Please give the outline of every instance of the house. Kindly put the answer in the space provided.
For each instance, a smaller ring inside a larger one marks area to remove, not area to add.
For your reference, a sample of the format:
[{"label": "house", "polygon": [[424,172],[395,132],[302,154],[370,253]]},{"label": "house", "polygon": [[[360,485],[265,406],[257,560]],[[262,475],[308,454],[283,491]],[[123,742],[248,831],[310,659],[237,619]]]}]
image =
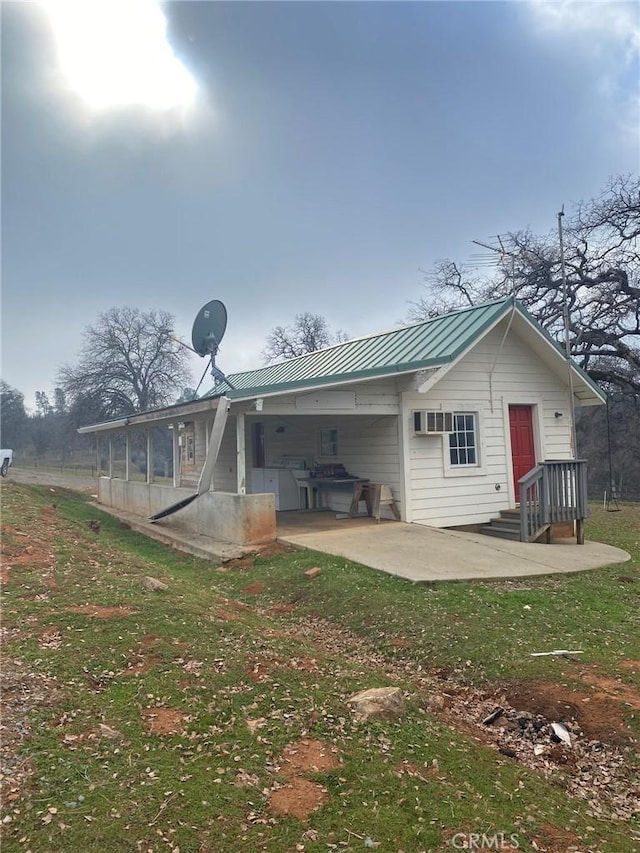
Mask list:
[{"label": "house", "polygon": [[[586,513],[584,462],[576,460],[572,442],[574,407],[604,404],[604,393],[563,351],[515,299],[506,298],[377,334],[369,335],[260,369],[235,374],[198,400],[80,429],[97,435],[100,463],[99,502],[150,517],[170,508],[162,522],[241,544],[255,544],[275,538],[278,511],[325,508],[339,513],[360,512],[365,498],[369,512],[417,524],[444,527],[485,524],[519,506],[520,539],[534,540],[554,522],[580,522]],[[147,460],[141,465],[134,464],[138,454]],[[158,465],[158,447],[166,449]]]}]

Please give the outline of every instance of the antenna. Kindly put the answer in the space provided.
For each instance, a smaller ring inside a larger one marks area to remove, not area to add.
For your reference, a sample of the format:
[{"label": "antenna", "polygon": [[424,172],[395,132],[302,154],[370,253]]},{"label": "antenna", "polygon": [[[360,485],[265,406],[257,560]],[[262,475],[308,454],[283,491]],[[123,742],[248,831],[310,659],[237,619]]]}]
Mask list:
[{"label": "antenna", "polygon": [[227,323],[227,311],[225,305],[220,300],[212,300],[204,305],[197,314],[192,327],[192,348],[177,338],[173,338],[183,346],[202,357],[209,357],[209,362],[197,386],[196,395],[209,367],[214,383],[214,388],[225,382],[230,388],[234,387],[224,374],[215,364],[215,360],[220,344],[225,332]]},{"label": "antenna", "polygon": [[470,256],[475,259],[477,266],[490,267],[494,267],[499,263],[498,256],[504,261],[505,257],[511,257],[511,296],[514,296],[515,282],[515,262],[517,255],[506,248],[501,235],[497,234],[494,239],[498,240],[498,245],[494,245],[477,240],[472,240],[473,243],[482,248],[489,250],[492,254],[481,253]]}]

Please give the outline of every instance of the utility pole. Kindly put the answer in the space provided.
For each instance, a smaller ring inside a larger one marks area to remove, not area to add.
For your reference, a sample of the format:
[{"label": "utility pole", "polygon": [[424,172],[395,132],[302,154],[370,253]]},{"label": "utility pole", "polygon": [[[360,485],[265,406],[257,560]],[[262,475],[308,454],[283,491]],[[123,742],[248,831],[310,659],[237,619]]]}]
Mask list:
[{"label": "utility pole", "polygon": [[564,214],[564,204],[561,210],[557,215],[559,237],[563,306],[563,316],[565,339],[565,351],[567,363],[568,380],[570,401],[570,444],[571,454],[574,459],[577,458],[577,445],[575,423],[575,413],[573,379],[571,365],[570,338],[570,320],[568,298],[568,292],[566,275],[562,221]]}]

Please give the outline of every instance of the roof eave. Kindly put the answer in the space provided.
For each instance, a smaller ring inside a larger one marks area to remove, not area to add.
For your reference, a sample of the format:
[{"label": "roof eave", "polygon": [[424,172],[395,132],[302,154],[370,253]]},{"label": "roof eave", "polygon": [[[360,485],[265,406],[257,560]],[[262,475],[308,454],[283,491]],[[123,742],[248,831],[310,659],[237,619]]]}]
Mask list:
[{"label": "roof eave", "polygon": [[216,409],[221,395],[214,397],[202,398],[184,403],[180,403],[160,409],[130,415],[127,417],[81,427],[76,430],[80,434],[85,434],[122,429],[126,427],[132,428],[143,427],[148,424],[159,425],[179,421],[192,415]]},{"label": "roof eave", "polygon": [[[606,393],[574,360],[570,359],[571,372],[572,376],[587,393],[579,394],[574,385],[574,396],[584,405],[597,405],[606,404]],[[536,322],[525,308],[520,303],[516,302],[519,315],[527,324],[528,328],[553,351],[560,361],[567,363],[567,357],[561,346],[555,341],[547,331]]]},{"label": "roof eave", "polygon": [[302,393],[308,390],[314,390],[320,387],[332,387],[362,381],[368,381],[380,378],[389,378],[417,372],[424,369],[439,367],[448,362],[450,358],[438,358],[374,368],[326,377],[316,377],[265,386],[255,386],[245,389],[226,389],[223,393],[233,402],[240,402],[258,397],[277,396],[290,393]]}]

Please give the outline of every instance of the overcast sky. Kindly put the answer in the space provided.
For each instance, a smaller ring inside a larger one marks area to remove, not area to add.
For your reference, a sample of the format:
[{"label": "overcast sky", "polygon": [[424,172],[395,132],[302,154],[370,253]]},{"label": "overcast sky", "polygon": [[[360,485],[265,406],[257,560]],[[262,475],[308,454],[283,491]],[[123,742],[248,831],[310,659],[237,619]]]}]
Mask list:
[{"label": "overcast sky", "polygon": [[[424,270],[445,256],[462,262],[477,250],[470,241],[527,227],[543,233],[554,228],[559,207],[598,195],[611,175],[638,171],[638,107],[639,7],[636,2],[341,2],[182,2],[163,4],[169,46],[194,83],[195,95],[188,106],[105,104],[74,87],[50,18],[36,3],[2,2],[2,379],[22,391],[30,408],[36,389],[52,394],[58,367],[77,358],[84,327],[112,306],[164,309],[176,316],[176,331],[188,341],[197,309],[214,297],[226,303],[230,320],[217,363],[227,373],[258,366],[268,330],[306,311],[324,315],[331,326],[355,336],[385,329],[406,317],[410,302],[421,297]],[[142,49],[159,36],[151,27],[131,34],[139,62],[127,66],[126,24],[101,22],[99,45],[93,44],[79,15],[72,19],[71,38],[88,48],[80,63],[103,51],[108,61],[101,80],[81,70],[81,78],[95,90],[120,73],[131,88],[134,73],[154,69],[155,58]],[[193,356],[194,385],[205,366]]]}]

